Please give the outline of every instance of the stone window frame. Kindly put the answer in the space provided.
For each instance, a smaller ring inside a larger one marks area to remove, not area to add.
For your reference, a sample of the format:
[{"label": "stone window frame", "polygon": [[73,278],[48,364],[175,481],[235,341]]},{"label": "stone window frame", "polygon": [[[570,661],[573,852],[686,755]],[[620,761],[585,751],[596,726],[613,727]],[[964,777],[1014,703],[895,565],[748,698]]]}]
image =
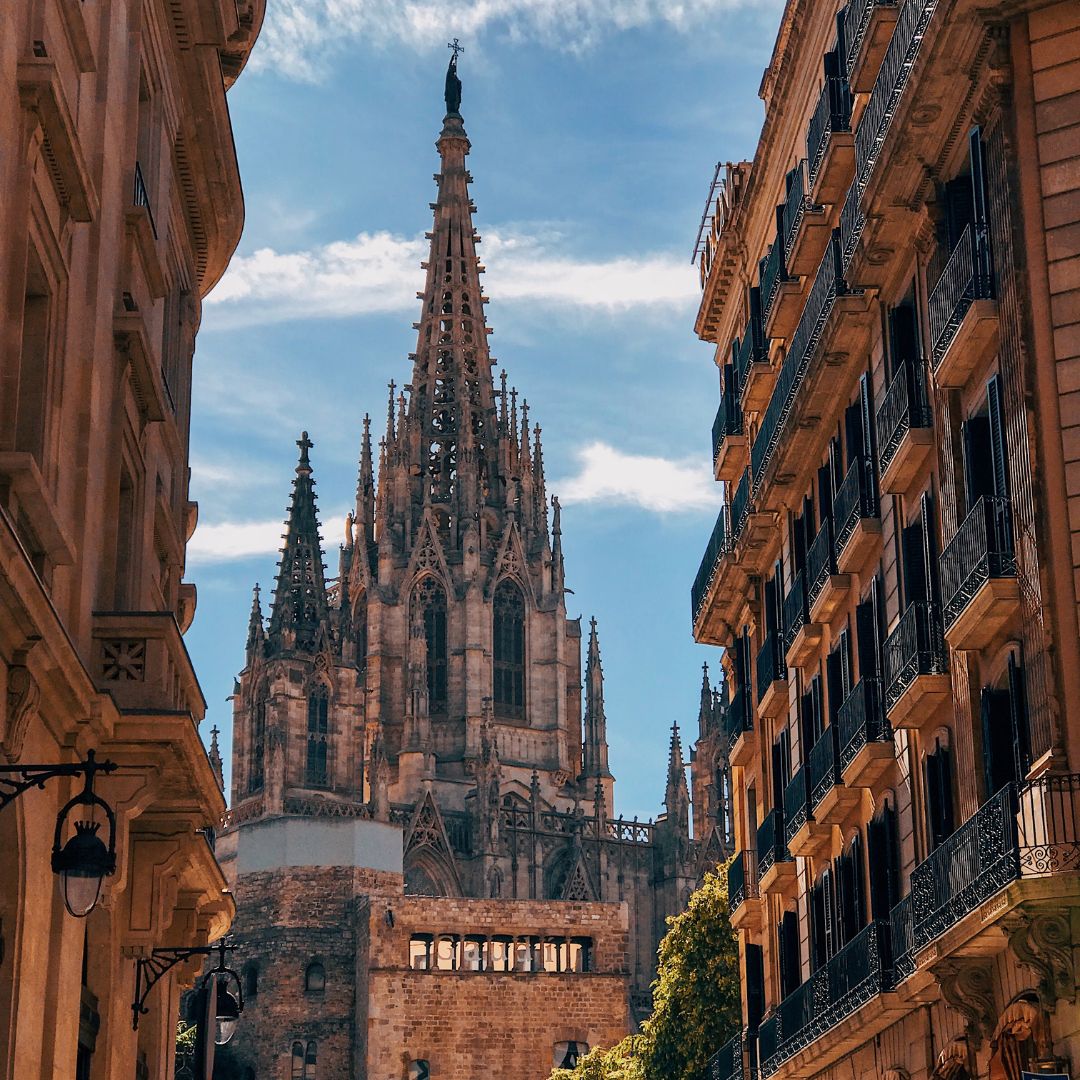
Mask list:
[{"label": "stone window frame", "polygon": [[[326,990],[327,982],[325,963],[318,957],[313,957],[305,967],[303,985],[305,994],[322,995]],[[313,981],[317,982],[317,985],[312,985]]]}]

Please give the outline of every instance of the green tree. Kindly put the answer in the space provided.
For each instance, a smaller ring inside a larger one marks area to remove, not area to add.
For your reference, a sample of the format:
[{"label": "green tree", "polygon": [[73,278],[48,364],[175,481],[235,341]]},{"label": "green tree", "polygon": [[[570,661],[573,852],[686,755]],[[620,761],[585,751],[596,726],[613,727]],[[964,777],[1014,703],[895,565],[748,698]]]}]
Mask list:
[{"label": "green tree", "polygon": [[741,1023],[741,1000],[737,945],[729,921],[726,865],[706,877],[682,914],[668,920],[668,930],[658,950],[658,976],[653,985],[653,1013],[639,1036],[628,1037],[614,1047],[593,1049],[573,1070],[555,1070],[549,1080],[699,1080],[707,1060],[736,1033]]}]

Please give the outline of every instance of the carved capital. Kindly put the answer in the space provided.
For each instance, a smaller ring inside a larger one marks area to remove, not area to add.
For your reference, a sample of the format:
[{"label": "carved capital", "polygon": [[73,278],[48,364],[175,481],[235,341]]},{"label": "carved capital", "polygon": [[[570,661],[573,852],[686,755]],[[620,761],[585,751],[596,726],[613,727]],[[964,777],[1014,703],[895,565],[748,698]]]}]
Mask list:
[{"label": "carved capital", "polygon": [[932,970],[948,1005],[962,1014],[966,1022],[965,1028],[968,1042],[972,1049],[978,1049],[984,1039],[993,1029],[995,1008],[991,967],[990,962],[971,960],[951,960],[941,962]]},{"label": "carved capital", "polygon": [[1070,910],[1060,909],[1029,912],[1020,909],[1013,913],[1004,928],[1012,951],[1020,962],[1034,971],[1038,978],[1038,990],[1041,1004],[1049,1012],[1053,1012],[1058,1000],[1063,999],[1073,1004],[1076,999],[1076,976],[1074,962]]}]

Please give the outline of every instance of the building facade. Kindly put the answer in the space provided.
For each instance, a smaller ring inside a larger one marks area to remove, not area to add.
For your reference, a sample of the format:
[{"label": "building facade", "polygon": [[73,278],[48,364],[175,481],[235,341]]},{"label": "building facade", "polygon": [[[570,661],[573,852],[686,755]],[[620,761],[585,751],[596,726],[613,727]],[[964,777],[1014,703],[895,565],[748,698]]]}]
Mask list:
[{"label": "building facade", "polygon": [[[729,852],[731,832],[711,799],[726,782],[695,778],[697,832],[691,837],[691,805],[680,733],[673,727],[663,815],[654,823],[616,817],[599,640],[594,620],[583,643],[580,621],[567,615],[560,506],[546,488],[540,427],[530,428],[529,405],[493,373],[466,158],[470,146],[459,110],[460,84],[453,61],[447,74],[447,111],[437,143],[440,168],[411,380],[398,396],[391,382],[385,432],[376,448],[365,416],[355,510],[348,516],[336,579],[326,580],[313,489],[310,439],[303,434],[269,620],[255,591],[245,662],[234,696],[232,798],[227,834],[279,819],[350,819],[392,823],[401,829],[405,895],[485,900],[488,912],[506,911],[503,935],[524,931],[521,912],[564,926],[560,903],[628,906],[627,975],[636,1017],[647,1015],[656,948],[667,917],[679,911],[702,872]],[[723,704],[705,675],[694,776],[724,776]],[[292,1038],[265,1014],[278,1042],[265,1042],[252,1068],[281,1071]],[[257,885],[238,870],[239,940],[261,931],[244,909]],[[332,1060],[330,1075],[362,1075],[364,1054],[351,1064]],[[263,996],[265,1009],[295,1015],[297,1002]],[[552,1013],[530,1005],[541,1031]],[[355,984],[357,1016],[364,1009],[362,988]]]},{"label": "building facade", "polygon": [[[198,946],[228,929],[234,908],[207,837],[224,809],[223,795],[197,730],[206,708],[181,637],[195,612],[195,587],[183,582],[185,545],[197,518],[188,496],[188,423],[192,353],[203,295],[222,274],[241,234],[243,203],[226,99],[262,24],[263,0],[234,3],[13,0],[0,17],[0,495],[0,766],[74,764],[93,752],[118,768],[96,778],[94,790],[116,816],[111,831],[100,804],[86,815],[115,840],[116,868],[87,919],[69,915],[49,861],[58,815],[83,780],[59,776],[8,801],[21,777],[0,775],[0,851],[0,1077],[12,1080],[43,1078],[171,1077],[179,980],[195,971],[176,968],[155,987],[136,1033],[132,1021],[136,960],[159,946]],[[75,818],[67,816],[56,840],[66,842]]]},{"label": "building facade", "polygon": [[712,1059],[711,1077],[882,1076],[897,1080],[1018,1077],[1023,1070],[1070,1073],[1080,1053],[1075,952],[1080,940],[1080,649],[1076,534],[1080,348],[1080,10],[1071,3],[972,4],[962,0],[854,0],[846,6],[789,1],[761,88],[767,112],[755,159],[727,167],[700,250],[703,296],[695,329],[716,346],[722,396],[711,440],[716,478],[725,482],[722,508],[691,593],[695,638],[721,646],[733,693],[728,714],[737,852],[729,874],[732,923],[739,930],[746,1029]]}]

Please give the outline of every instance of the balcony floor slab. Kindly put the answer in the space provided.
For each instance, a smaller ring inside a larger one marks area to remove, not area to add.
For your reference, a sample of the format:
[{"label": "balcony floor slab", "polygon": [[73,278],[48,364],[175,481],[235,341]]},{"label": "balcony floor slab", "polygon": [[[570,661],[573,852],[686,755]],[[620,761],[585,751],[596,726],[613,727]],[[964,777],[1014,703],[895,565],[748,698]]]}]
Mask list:
[{"label": "balcony floor slab", "polygon": [[1015,619],[1020,609],[1018,582],[1015,577],[989,578],[977,591],[945,633],[946,642],[953,648],[963,650],[979,650],[988,647],[1005,627]]},{"label": "balcony floor slab", "polygon": [[815,274],[820,264],[831,235],[831,227],[826,213],[821,209],[814,210],[806,209],[803,214],[795,237],[791,252],[786,261],[789,275],[802,277]]},{"label": "balcony floor slab", "polygon": [[833,785],[824,795],[813,810],[815,821],[822,825],[831,825],[844,826],[852,812],[860,806],[862,801],[862,791],[857,788],[850,788],[841,782]]},{"label": "balcony floor slab", "polygon": [[889,741],[868,741],[859,749],[843,772],[844,784],[850,788],[873,788],[895,762],[895,748],[893,742]]},{"label": "balcony floor slab", "polygon": [[920,730],[933,720],[939,705],[950,697],[951,683],[948,674],[917,675],[889,711],[888,717],[893,729]]},{"label": "balcony floor slab", "polygon": [[963,388],[973,373],[996,349],[998,336],[998,318],[996,301],[989,299],[973,300],[952,340],[934,370],[934,379],[938,386],[944,388]]},{"label": "balcony floor slab", "polygon": [[729,756],[730,764],[737,767],[745,767],[752,765],[758,753],[759,742],[756,730],[751,730],[740,733],[732,745]]},{"label": "balcony floor slab", "polygon": [[843,200],[854,176],[855,160],[854,135],[850,132],[834,132],[830,137],[826,151],[815,178],[811,191],[811,198],[815,203],[833,205]]},{"label": "balcony floor slab", "polygon": [[779,369],[765,359],[751,364],[746,374],[740,401],[744,412],[761,412],[766,408],[775,383]]},{"label": "balcony floor slab", "polygon": [[814,600],[810,608],[810,618],[813,623],[828,623],[844,604],[850,589],[851,581],[850,574],[831,574]]},{"label": "balcony floor slab", "polygon": [[903,494],[911,485],[915,478],[923,469],[933,450],[933,430],[929,428],[910,428],[902,437],[886,468],[881,474],[881,487],[884,492],[891,494]]},{"label": "balcony floor slab", "polygon": [[882,538],[882,528],[880,518],[860,518],[847,541],[836,556],[838,569],[841,574],[859,573],[877,552]]},{"label": "balcony floor slab", "polygon": [[868,93],[872,90],[893,33],[898,15],[899,5],[889,5],[875,4],[869,25],[866,30],[854,64],[849,75],[849,84],[853,93]]},{"label": "balcony floor slab", "polygon": [[773,339],[789,339],[796,329],[803,307],[803,290],[802,283],[798,278],[779,283],[765,325],[766,336]]},{"label": "balcony floor slab", "polygon": [[789,667],[801,667],[816,656],[823,637],[823,625],[811,622],[800,628],[786,654],[786,662]]},{"label": "balcony floor slab", "polygon": [[792,855],[807,857],[819,857],[831,855],[833,844],[833,826],[815,821],[806,821],[791,838],[788,844],[788,849]]},{"label": "balcony floor slab", "polygon": [[714,478],[718,481],[723,481],[731,483],[737,481],[744,471],[748,461],[749,447],[747,435],[727,435],[722,440],[714,458]]},{"label": "balcony floor slab", "polygon": [[769,685],[759,699],[758,712],[762,717],[776,718],[783,715],[787,712],[789,704],[789,682],[785,679],[774,679]]},{"label": "balcony floor slab", "polygon": [[760,894],[773,893],[787,895],[795,890],[797,883],[797,867],[793,860],[788,859],[774,862],[765,873],[760,875],[759,884],[759,890]]},{"label": "balcony floor slab", "polygon": [[763,924],[762,901],[757,897],[747,899],[730,912],[730,925],[734,931],[746,930],[753,933],[759,932]]}]

